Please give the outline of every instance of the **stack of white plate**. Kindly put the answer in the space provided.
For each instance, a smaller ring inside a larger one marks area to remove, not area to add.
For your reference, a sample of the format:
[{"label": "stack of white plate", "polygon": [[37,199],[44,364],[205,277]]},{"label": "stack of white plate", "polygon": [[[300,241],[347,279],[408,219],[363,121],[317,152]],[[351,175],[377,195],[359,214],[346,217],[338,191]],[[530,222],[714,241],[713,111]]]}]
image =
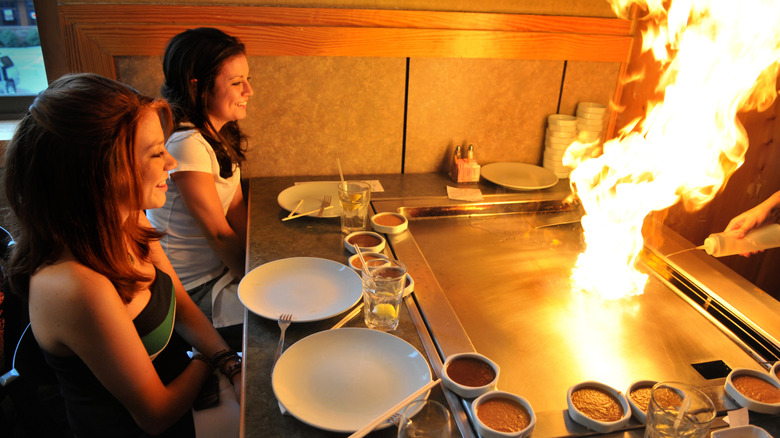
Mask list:
[{"label": "stack of white plate", "polygon": [[555,173],[558,178],[568,178],[571,169],[563,165],[562,160],[565,151],[577,137],[578,119],[572,115],[554,114],[548,117],[548,126],[546,130],[545,143],[545,147],[543,155],[543,167]]},{"label": "stack of white plate", "polygon": [[590,142],[597,141],[601,142],[603,140],[604,128],[607,107],[601,104],[592,102],[580,102],[577,107],[576,114],[578,138],[581,142]]}]

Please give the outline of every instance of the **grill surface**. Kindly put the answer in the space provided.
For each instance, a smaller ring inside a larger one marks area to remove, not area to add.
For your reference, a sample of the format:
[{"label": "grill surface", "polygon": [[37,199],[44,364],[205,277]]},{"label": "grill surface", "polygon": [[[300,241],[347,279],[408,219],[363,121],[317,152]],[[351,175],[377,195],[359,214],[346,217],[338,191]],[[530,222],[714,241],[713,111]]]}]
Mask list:
[{"label": "grill surface", "polygon": [[[424,278],[417,280],[418,302],[443,359],[455,352],[475,350],[492,358],[501,368],[498,388],[527,397],[540,419],[534,436],[584,435],[588,431],[571,422],[565,414],[567,389],[574,384],[593,379],[625,392],[631,382],[642,379],[683,381],[706,389],[715,399],[721,411],[737,407],[723,396],[724,372],[736,367],[767,370],[761,360],[774,361],[767,353],[757,354],[735,335],[723,332],[726,326],[708,314],[713,298],[723,298],[696,280],[685,280],[660,257],[649,250],[641,269],[652,274],[643,295],[610,302],[571,291],[568,277],[582,247],[582,230],[579,223],[541,227],[558,221],[567,222],[578,212],[556,202],[504,203],[494,208],[466,206],[459,213],[457,208],[418,207],[405,207],[402,201],[374,202],[376,211],[401,211],[411,218],[409,233],[389,237],[397,257],[411,265],[410,271]],[[759,320],[779,311],[778,303],[755,296],[757,292],[736,280],[720,265],[701,253],[690,252],[675,256],[675,261],[691,261],[702,277],[715,277],[715,285],[728,289],[729,297],[739,304],[738,312],[751,333],[763,333],[769,346],[775,343],[772,333],[780,333],[776,327],[761,327],[749,319],[754,310]],[[661,255],[686,246],[669,237]],[[686,282],[698,291],[698,295],[674,290]],[[728,313],[735,307],[727,302],[718,306]],[[658,275],[648,266],[664,268]],[[633,419],[630,427],[641,427]]]}]

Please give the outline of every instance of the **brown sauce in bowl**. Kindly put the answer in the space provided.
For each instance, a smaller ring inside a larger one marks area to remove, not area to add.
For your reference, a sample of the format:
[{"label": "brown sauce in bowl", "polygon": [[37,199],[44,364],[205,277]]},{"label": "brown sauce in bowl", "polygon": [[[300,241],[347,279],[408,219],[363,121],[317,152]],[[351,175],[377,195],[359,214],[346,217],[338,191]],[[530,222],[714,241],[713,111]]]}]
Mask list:
[{"label": "brown sauce in bowl", "polygon": [[636,386],[630,391],[629,396],[642,412],[647,412],[651,396],[652,387],[651,385],[641,386]]},{"label": "brown sauce in bowl", "polygon": [[593,387],[583,387],[572,392],[571,397],[571,401],[576,408],[585,415],[592,419],[603,422],[614,422],[620,420],[623,416],[624,412],[621,404],[617,398],[603,390]]},{"label": "brown sauce in bowl", "polygon": [[780,389],[771,383],[763,379],[749,375],[742,375],[732,378],[732,382],[734,386],[740,393],[753,400],[768,404],[780,403]]},{"label": "brown sauce in bowl", "polygon": [[446,371],[448,376],[455,382],[461,385],[471,387],[481,387],[489,384],[495,379],[496,373],[492,366],[480,359],[469,357],[463,357],[452,360],[448,365]]},{"label": "brown sauce in bowl", "polygon": [[[359,270],[361,270],[363,266],[363,265],[360,258],[359,257],[355,257],[352,262],[355,268]],[[366,261],[377,259],[380,259],[381,257],[370,255],[363,255],[363,259]]]},{"label": "brown sauce in bowl", "polygon": [[366,234],[359,234],[349,238],[349,243],[353,245],[358,245],[362,248],[366,248],[378,246],[382,242],[379,238],[375,236]]},{"label": "brown sauce in bowl", "polygon": [[494,397],[483,402],[477,407],[476,414],[480,421],[491,429],[502,432],[511,433],[518,432],[526,428],[530,422],[530,415],[523,405],[512,399],[504,397]]},{"label": "brown sauce in bowl", "polygon": [[391,214],[387,214],[385,215],[379,215],[374,217],[374,221],[378,224],[384,226],[396,226],[401,225],[405,222],[401,217]]}]

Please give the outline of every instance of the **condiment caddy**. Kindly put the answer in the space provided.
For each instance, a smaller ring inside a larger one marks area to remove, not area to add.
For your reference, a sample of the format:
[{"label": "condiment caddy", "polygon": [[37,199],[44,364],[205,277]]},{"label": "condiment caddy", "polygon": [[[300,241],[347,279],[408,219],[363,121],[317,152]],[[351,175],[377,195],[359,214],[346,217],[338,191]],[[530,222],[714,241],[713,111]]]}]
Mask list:
[{"label": "condiment caddy", "polygon": [[459,183],[479,183],[481,166],[477,162],[475,158],[474,145],[469,145],[465,157],[463,156],[462,147],[458,146],[455,147],[452,160],[450,164],[449,175],[452,180]]}]

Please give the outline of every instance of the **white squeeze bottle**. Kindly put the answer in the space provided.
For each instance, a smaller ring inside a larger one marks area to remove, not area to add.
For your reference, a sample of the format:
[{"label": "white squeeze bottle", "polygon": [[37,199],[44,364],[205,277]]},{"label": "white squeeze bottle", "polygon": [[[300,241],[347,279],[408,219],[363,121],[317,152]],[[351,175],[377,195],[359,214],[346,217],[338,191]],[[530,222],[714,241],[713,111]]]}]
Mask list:
[{"label": "white squeeze bottle", "polygon": [[717,233],[711,234],[705,239],[704,244],[696,249],[704,249],[710,255],[717,257],[739,254],[743,254],[775,247],[780,247],[780,224],[773,223],[755,229],[746,234],[743,238],[739,239],[731,233]]}]

